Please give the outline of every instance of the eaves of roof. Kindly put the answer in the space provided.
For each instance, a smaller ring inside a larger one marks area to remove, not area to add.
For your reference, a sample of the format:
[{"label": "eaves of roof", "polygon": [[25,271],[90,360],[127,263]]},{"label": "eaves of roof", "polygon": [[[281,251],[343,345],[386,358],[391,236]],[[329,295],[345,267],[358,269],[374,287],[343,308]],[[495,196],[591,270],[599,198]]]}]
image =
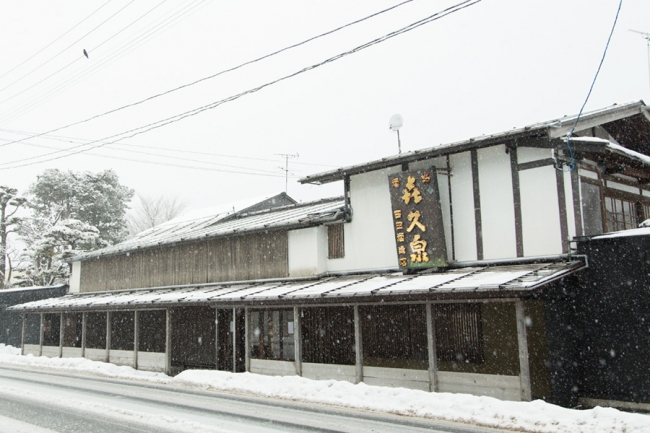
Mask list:
[{"label": "eaves of roof", "polygon": [[[487,135],[456,142],[408,152],[365,163],[345,167],[304,177],[299,180],[300,183],[322,184],[337,181],[349,176],[399,165],[465,151],[477,148],[485,147],[510,141],[524,140],[530,138],[539,138],[548,140],[551,148],[556,140],[571,131],[578,115],[573,115],[550,121],[538,123],[523,127],[491,135]],[[578,131],[647,111],[647,107],[642,100],[613,106],[583,114],[576,129]]]}]

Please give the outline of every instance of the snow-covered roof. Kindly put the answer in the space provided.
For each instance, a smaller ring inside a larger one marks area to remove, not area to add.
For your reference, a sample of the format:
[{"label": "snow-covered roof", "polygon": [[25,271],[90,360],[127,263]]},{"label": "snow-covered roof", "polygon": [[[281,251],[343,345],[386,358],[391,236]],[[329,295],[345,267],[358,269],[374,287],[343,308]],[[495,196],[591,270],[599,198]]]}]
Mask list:
[{"label": "snow-covered roof", "polygon": [[5,289],[0,290],[0,295],[8,293],[26,292],[33,291],[45,290],[58,289],[63,288],[67,286],[66,284],[59,284],[61,285],[45,286],[36,286],[24,287],[20,287]]},{"label": "snow-covered roof", "polygon": [[563,261],[506,265],[465,267],[434,273],[404,274],[400,272],[329,276],[318,278],[284,279],[243,282],[234,282],[200,285],[94,293],[73,294],[58,298],[32,302],[10,307],[14,310],[39,311],[125,309],[152,309],[172,306],[205,305],[252,305],[322,303],[343,303],[363,301],[388,301],[405,299],[511,297],[534,290],[583,268],[584,264],[581,260],[569,259]]},{"label": "snow-covered roof", "polygon": [[295,228],[321,224],[343,218],[344,198],[336,197],[306,203],[294,204],[248,212],[246,208],[254,208],[255,203],[246,207],[241,211],[233,211],[212,215],[204,215],[194,219],[181,217],[175,221],[171,221],[148,230],[133,238],[119,244],[73,257],[70,261],[84,260],[95,257],[116,254],[194,240],[254,232],[261,230],[271,230]]},{"label": "snow-covered roof", "polygon": [[[298,182],[321,184],[339,180],[346,176],[389,167],[458,152],[478,147],[502,143],[507,139],[512,139],[516,137],[539,136],[546,137],[550,140],[560,138],[567,135],[571,131],[578,115],[573,115],[534,124],[491,135],[485,135],[456,142],[408,152],[383,158],[378,160],[340,168],[304,177]],[[612,106],[582,114],[576,132],[599,124],[610,122],[641,113],[648,110],[643,101],[636,101]],[[627,151],[634,152],[621,146],[617,146]]]},{"label": "snow-covered roof", "polygon": [[609,233],[601,235],[593,236],[592,239],[606,239],[623,237],[636,236],[646,236],[650,235],[650,227],[643,227],[641,228],[631,229],[614,232]]}]

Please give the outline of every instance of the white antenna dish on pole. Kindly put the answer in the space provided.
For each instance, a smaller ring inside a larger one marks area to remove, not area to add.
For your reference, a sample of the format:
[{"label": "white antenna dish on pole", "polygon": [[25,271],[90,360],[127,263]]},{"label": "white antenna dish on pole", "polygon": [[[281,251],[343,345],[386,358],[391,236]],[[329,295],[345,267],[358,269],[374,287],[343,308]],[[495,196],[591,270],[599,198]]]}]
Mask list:
[{"label": "white antenna dish on pole", "polygon": [[403,125],[403,119],[401,115],[399,114],[394,114],[390,119],[389,124],[389,128],[394,131],[399,131],[399,130]]},{"label": "white antenna dish on pole", "polygon": [[400,155],[401,153],[401,142],[399,132],[400,129],[403,125],[403,119],[401,115],[399,114],[395,114],[390,118],[389,125],[389,129],[397,132],[398,140],[398,151]]}]

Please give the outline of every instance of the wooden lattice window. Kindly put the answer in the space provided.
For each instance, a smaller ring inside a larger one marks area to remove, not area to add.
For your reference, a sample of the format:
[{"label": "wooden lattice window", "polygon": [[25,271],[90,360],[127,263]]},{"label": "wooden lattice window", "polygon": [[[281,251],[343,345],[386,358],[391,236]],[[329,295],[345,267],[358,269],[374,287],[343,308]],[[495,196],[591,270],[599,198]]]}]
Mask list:
[{"label": "wooden lattice window", "polygon": [[345,254],[344,243],[344,226],[341,222],[340,224],[328,225],[328,258],[333,259],[344,258]]},{"label": "wooden lattice window", "polygon": [[617,198],[605,196],[607,220],[607,229],[611,232],[636,228],[638,224],[637,219],[637,212],[635,203]]},{"label": "wooden lattice window", "polygon": [[435,304],[436,351],[438,359],[444,361],[478,363],[484,362],[483,338],[481,311],[481,304],[475,303],[466,304]]}]

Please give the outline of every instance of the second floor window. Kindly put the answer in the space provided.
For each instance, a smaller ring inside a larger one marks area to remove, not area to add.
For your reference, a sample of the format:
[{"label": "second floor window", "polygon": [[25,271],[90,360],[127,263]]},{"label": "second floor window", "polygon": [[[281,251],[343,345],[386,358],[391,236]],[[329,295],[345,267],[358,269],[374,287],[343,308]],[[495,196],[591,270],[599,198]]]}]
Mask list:
[{"label": "second floor window", "polygon": [[608,232],[631,229],[638,227],[636,204],[633,202],[606,196],[605,199],[605,204],[607,219],[607,230]]}]

